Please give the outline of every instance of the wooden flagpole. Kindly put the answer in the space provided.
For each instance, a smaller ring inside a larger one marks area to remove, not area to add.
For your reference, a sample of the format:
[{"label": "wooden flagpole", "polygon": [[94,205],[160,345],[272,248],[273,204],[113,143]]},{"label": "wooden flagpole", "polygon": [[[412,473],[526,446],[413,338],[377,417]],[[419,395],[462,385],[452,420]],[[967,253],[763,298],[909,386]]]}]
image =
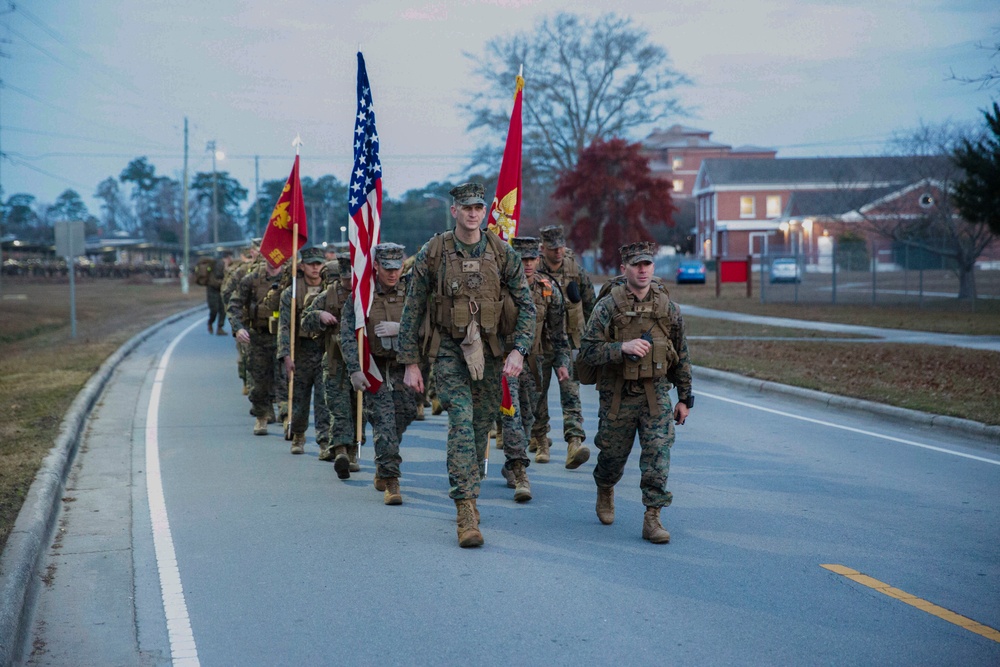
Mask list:
[{"label": "wooden flagpole", "polygon": [[292,361],[293,369],[288,375],[288,425],[285,431],[285,440],[292,440],[291,424],[293,408],[294,372],[295,351],[297,312],[297,260],[298,222],[293,225],[292,264],[291,303],[291,310],[289,326],[290,334],[290,341],[289,356]]}]

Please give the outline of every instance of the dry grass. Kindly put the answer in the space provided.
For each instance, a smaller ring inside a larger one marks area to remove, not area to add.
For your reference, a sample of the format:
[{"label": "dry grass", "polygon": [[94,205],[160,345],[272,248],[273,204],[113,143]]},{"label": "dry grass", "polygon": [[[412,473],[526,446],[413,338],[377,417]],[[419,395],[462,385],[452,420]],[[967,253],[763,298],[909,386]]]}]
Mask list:
[{"label": "dry grass", "polygon": [[3,287],[3,316],[0,320],[0,434],[0,546],[4,543],[41,462],[53,445],[62,417],[79,391],[104,360],[133,335],[171,314],[205,302],[203,288],[193,288],[190,294],[182,295],[178,285],[118,281],[80,282],[76,289],[77,337],[71,340],[69,293],[68,284],[12,284],[5,280]]}]

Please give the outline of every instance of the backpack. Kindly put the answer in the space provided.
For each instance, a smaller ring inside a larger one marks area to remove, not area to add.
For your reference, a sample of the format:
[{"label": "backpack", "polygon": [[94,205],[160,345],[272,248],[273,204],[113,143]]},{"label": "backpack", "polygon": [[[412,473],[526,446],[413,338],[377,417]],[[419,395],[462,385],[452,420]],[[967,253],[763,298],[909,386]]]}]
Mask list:
[{"label": "backpack", "polygon": [[214,264],[214,260],[208,257],[204,257],[199,259],[193,270],[194,277],[196,285],[204,286],[208,286],[210,277],[212,273]]}]

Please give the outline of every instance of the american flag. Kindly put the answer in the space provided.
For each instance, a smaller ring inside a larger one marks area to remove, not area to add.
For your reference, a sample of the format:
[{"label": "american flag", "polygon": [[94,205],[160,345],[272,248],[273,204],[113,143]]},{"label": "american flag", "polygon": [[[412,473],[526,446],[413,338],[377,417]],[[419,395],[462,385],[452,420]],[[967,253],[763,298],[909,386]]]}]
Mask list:
[{"label": "american flag", "polygon": [[382,171],[378,153],[379,140],[376,129],[374,107],[363,55],[358,51],[358,69],[357,82],[358,104],[354,135],[354,164],[349,191],[349,226],[350,254],[352,265],[352,294],[357,331],[361,330],[361,364],[370,385],[369,391],[375,394],[383,380],[371,354],[366,325],[374,294],[373,254],[375,245],[379,244],[382,200]]}]

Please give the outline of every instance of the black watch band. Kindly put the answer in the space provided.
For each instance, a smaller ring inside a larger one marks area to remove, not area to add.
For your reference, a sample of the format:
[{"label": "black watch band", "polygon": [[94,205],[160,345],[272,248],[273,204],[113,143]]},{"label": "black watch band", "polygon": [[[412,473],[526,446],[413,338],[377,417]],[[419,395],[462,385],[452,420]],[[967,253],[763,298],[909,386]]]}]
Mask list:
[{"label": "black watch band", "polygon": [[690,395],[685,398],[681,399],[677,399],[679,403],[683,403],[689,409],[693,408],[694,402],[694,395]]},{"label": "black watch band", "polygon": [[515,345],[514,344],[513,349],[519,352],[522,356],[526,358],[528,354],[528,351],[524,346],[520,345]]}]

